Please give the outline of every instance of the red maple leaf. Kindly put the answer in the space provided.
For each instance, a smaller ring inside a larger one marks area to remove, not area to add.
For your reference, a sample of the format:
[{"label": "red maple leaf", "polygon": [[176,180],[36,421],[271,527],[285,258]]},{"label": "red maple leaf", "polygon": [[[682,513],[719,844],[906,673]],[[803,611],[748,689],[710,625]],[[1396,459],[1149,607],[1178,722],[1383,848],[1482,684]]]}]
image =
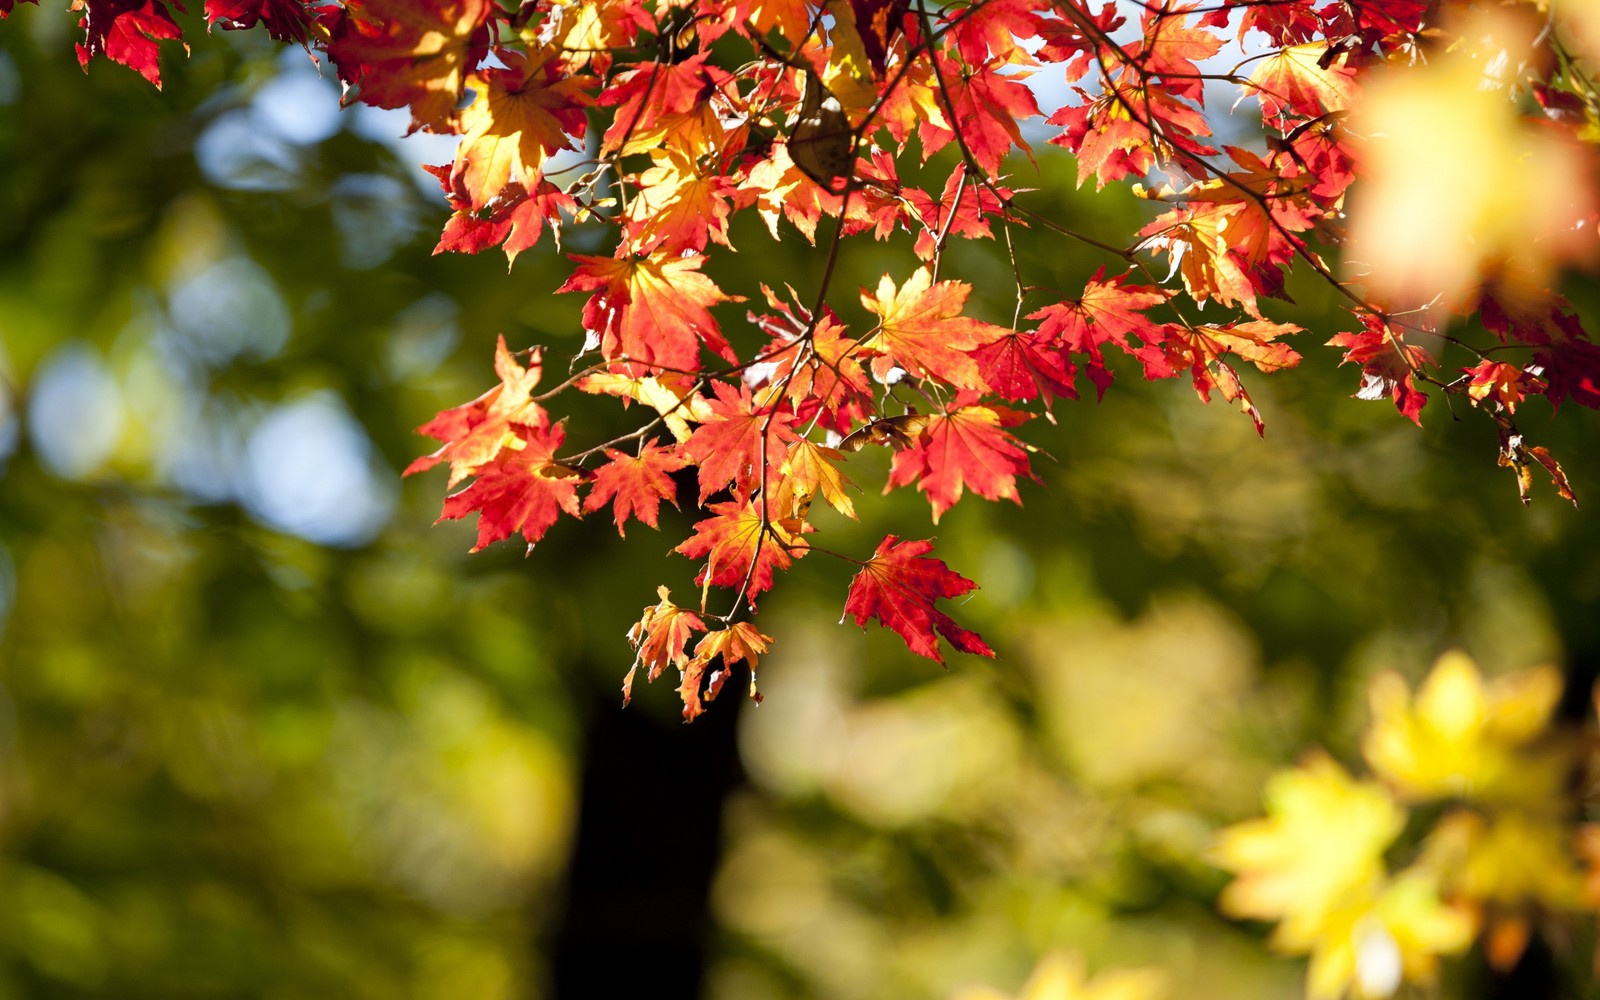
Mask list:
[{"label": "red maple leaf", "polygon": [[428,167],[446,186],[454,212],[446,223],[433,254],[450,251],[474,254],[492,246],[500,246],[508,258],[508,270],[520,253],[535,246],[547,222],[558,249],[560,244],[561,213],[576,214],[576,201],[548,181],[541,181],[531,196],[520,184],[509,183],[481,214],[471,209],[470,198],[456,197],[451,187],[451,167]]},{"label": "red maple leaf", "polygon": [[489,35],[485,26],[495,7],[489,0],[351,0],[340,7],[331,25],[328,52],[341,80],[355,89],[346,98],[382,108],[410,108],[413,131],[425,127],[444,131],[462,97],[467,75],[488,52]]},{"label": "red maple leaf", "polygon": [[1417,386],[1414,373],[1434,360],[1423,348],[1405,344],[1401,333],[1389,327],[1381,318],[1371,314],[1360,314],[1364,329],[1358,333],[1340,333],[1328,341],[1328,345],[1347,348],[1341,363],[1356,363],[1362,367],[1363,383],[1354,398],[1369,400],[1392,398],[1397,410],[1420,426],[1420,414],[1429,399]]},{"label": "red maple leaf", "polygon": [[852,616],[863,629],[870,617],[899,634],[911,651],[941,663],[945,662],[935,632],[961,651],[989,657],[996,655],[977,633],[963,628],[934,605],[937,599],[959,597],[977,588],[975,583],[950,570],[943,561],[925,555],[934,548],[930,540],[899,542],[895,535],[887,535],[851,582],[844,610],[845,617]]},{"label": "red maple leaf", "polygon": [[700,367],[700,342],[731,363],[737,359],[707,307],[725,301],[742,301],[741,297],[725,295],[709,278],[698,272],[706,257],[696,255],[678,256],[660,252],[641,258],[612,258],[571,255],[580,267],[557,291],[596,291],[582,312],[585,329],[598,338],[602,356],[609,360],[625,359],[635,365],[679,371],[697,371]]},{"label": "red maple leaf", "polygon": [[445,443],[433,453],[416,459],[403,471],[406,476],[429,469],[442,462],[450,462],[451,474],[447,485],[451,487],[493,459],[505,444],[517,445],[516,427],[538,429],[548,426],[547,412],[529,397],[542,375],[541,352],[535,349],[525,370],[510,353],[502,334],[497,341],[495,369],[502,382],[469,403],[442,411],[416,430]]},{"label": "red maple leaf", "polygon": [[1031,477],[1026,451],[1004,428],[1029,418],[1025,415],[1001,408],[977,404],[975,393],[963,392],[946,412],[930,416],[910,445],[896,452],[886,490],[913,484],[928,495],[936,524],[943,512],[958,501],[966,488],[990,500],[1007,499],[1020,504],[1015,484],[1016,476]]},{"label": "red maple leaf", "polygon": [[646,442],[636,457],[610,448],[604,449],[609,462],[596,470],[590,493],[584,503],[584,511],[593,512],[612,502],[618,534],[625,537],[624,522],[630,514],[651,528],[657,528],[660,503],[663,499],[676,505],[676,486],[670,474],[686,466],[687,460],[677,449],[661,447],[653,442]]},{"label": "red maple leaf", "polygon": [[312,15],[301,0],[206,0],[204,8],[208,26],[220,26],[227,30],[249,29],[259,23],[265,27],[272,38],[305,45],[310,37]]},{"label": "red maple leaf", "polygon": [[459,519],[475,512],[479,517],[474,553],[496,541],[521,533],[531,549],[564,512],[576,518],[582,515],[576,491],[582,479],[579,471],[555,461],[555,454],[566,437],[562,422],[546,428],[515,427],[522,444],[521,448],[502,448],[493,461],[479,468],[472,485],[446,498],[439,521]]},{"label": "red maple leaf", "polygon": [[981,378],[995,394],[1009,400],[1022,402],[1043,396],[1047,410],[1050,396],[1074,400],[1077,396],[1073,381],[1076,370],[1055,337],[1041,331],[1026,333],[1012,331],[993,342],[969,353],[978,364]]},{"label": "red maple leaf", "polygon": [[961,164],[948,176],[941,198],[936,201],[924,191],[916,188],[905,188],[902,194],[923,224],[913,250],[924,261],[931,260],[937,247],[939,235],[958,236],[968,239],[993,239],[993,234],[987,215],[1000,213],[1003,207],[993,191],[967,176],[966,164]]},{"label": "red maple leaf", "polygon": [[1112,343],[1140,362],[1148,379],[1171,377],[1176,375],[1159,347],[1166,335],[1164,325],[1151,320],[1143,311],[1168,301],[1171,294],[1157,287],[1125,284],[1132,271],[1105,281],[1103,265],[1088,282],[1081,298],[1053,304],[1028,315],[1028,319],[1041,321],[1039,334],[1056,339],[1069,352],[1085,355],[1088,360],[1087,373],[1101,399],[1115,377],[1105,364],[1101,345]]},{"label": "red maple leaf", "polygon": [[797,437],[789,426],[792,417],[769,406],[755,408],[749,387],[742,384],[737,388],[720,381],[713,384],[715,398],[707,402],[711,413],[683,446],[683,454],[699,465],[700,501],[703,505],[710,496],[731,485],[736,495],[749,496],[758,489],[765,469],[774,471],[782,465],[789,443]]},{"label": "red maple leaf", "polygon": [[[136,71],[159,89],[162,85],[159,66],[159,42],[163,40],[181,40],[182,32],[164,0],[81,0],[82,16],[78,24],[85,32],[84,41],[75,45],[79,64],[86,72],[90,58],[103,55]],[[186,10],[180,2],[173,0],[173,5],[180,11]]]},{"label": "red maple leaf", "polygon": [[941,54],[939,60],[941,77],[948,96],[949,106],[941,98],[940,107],[947,114],[954,113],[954,126],[922,117],[918,131],[926,158],[953,141],[957,128],[976,164],[991,177],[998,176],[1004,156],[1015,146],[1031,156],[1031,149],[1022,136],[1019,121],[1038,117],[1041,113],[1033,93],[1015,73],[1001,74],[1010,65],[1002,59],[991,59],[975,67],[964,68]]}]

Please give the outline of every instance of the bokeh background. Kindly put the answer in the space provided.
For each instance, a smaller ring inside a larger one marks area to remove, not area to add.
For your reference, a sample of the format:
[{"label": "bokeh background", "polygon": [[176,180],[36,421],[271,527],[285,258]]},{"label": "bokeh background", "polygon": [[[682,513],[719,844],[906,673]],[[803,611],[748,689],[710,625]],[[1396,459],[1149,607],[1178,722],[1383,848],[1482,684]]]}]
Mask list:
[{"label": "bokeh background", "polygon": [[[1263,928],[1224,921],[1212,906],[1225,877],[1204,860],[1218,828],[1259,812],[1262,779],[1316,743],[1352,760],[1369,676],[1388,666],[1417,677],[1442,649],[1465,648],[1491,673],[1552,661],[1569,670],[1568,718],[1581,715],[1600,656],[1600,571],[1593,518],[1543,490],[1526,510],[1495,457],[1493,425],[1435,399],[1419,432],[1385,403],[1350,400],[1360,377],[1319,342],[1351,325],[1324,286],[1296,280],[1272,317],[1306,325],[1299,372],[1246,379],[1269,424],[1263,440],[1240,413],[1126,372],[1102,403],[1062,404],[1023,432],[1041,450],[1021,508],[967,499],[937,526],[941,556],[983,586],[958,612],[1001,652],[995,662],[956,656],[947,671],[909,655],[894,634],[838,625],[850,568],[819,557],[802,561],[762,604],[774,651],[762,664],[759,708],[727,695],[695,727],[682,726],[671,686],[642,687],[624,711],[617,690],[632,655],[622,635],[663,581],[690,593],[692,566],[667,552],[692,516],[664,510],[663,532],[619,540],[605,518],[560,525],[528,558],[513,544],[470,556],[471,525],[435,525],[443,476],[398,477],[427,444],[412,428],[490,386],[493,338],[575,352],[582,296],[551,296],[569,267],[547,244],[517,260],[429,255],[446,210],[422,163],[449,159],[448,139],[403,135],[404,114],[337,108],[337,85],[301,51],[279,52],[260,32],[201,34],[189,60],[166,53],[163,92],[109,62],[81,72],[72,53],[75,14],[22,6],[0,28],[0,692],[0,997],[524,998],[644,994],[717,1000],[939,998],[976,981],[1014,990],[1043,952],[1068,948],[1098,966],[1159,966],[1174,998],[1298,996],[1304,967],[1266,952]],[[1075,191],[1067,158],[1045,147],[1014,181],[1039,209],[1116,242],[1148,212],[1123,190]],[[822,257],[793,232],[775,246],[754,223],[719,262],[723,287],[818,280]],[[932,536],[925,501],[906,492],[861,505],[860,525],[818,513],[832,548],[868,552],[882,535]],[[1580,498],[1600,498],[1594,422],[1576,408],[1551,424],[1541,401],[1518,417],[1564,461]],[[975,284],[974,312],[1008,321],[1010,274],[1002,252],[987,244],[952,248],[945,269]],[[1018,244],[1025,273],[1071,293],[1104,261],[1041,231]],[[846,247],[841,296],[910,260],[908,239]],[[628,415],[589,399],[571,401],[574,433],[600,441]],[[873,495],[886,469],[864,453],[847,470]],[[1590,287],[1569,289],[1586,316],[1600,315]],[[600,246],[569,228],[566,250]]]}]

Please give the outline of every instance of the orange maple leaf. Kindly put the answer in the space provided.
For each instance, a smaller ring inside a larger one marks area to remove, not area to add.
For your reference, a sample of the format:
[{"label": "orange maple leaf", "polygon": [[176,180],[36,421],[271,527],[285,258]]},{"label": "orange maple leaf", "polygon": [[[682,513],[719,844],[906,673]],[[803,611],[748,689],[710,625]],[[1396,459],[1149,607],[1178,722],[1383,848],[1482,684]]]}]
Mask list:
[{"label": "orange maple leaf", "polygon": [[504,445],[519,449],[523,440],[515,428],[541,429],[549,425],[546,411],[529,397],[542,375],[541,351],[534,348],[526,370],[515,360],[502,335],[498,338],[494,367],[502,382],[467,404],[442,411],[416,430],[445,443],[439,449],[410,463],[403,474],[407,476],[429,469],[442,462],[449,461],[451,472],[447,486],[452,487],[495,457]]},{"label": "orange maple leaf", "polygon": [[863,341],[881,352],[871,365],[880,380],[886,378],[891,368],[898,366],[916,378],[941,380],[958,388],[973,389],[985,388],[977,363],[966,353],[1006,335],[1007,329],[959,315],[972,289],[962,281],[934,281],[928,268],[919,268],[898,290],[887,273],[881,279],[875,296],[862,290],[862,305],[882,319],[875,332]]},{"label": "orange maple leaf", "polygon": [[598,338],[602,356],[609,360],[625,359],[634,364],[678,371],[697,371],[700,367],[700,342],[731,363],[738,360],[707,308],[721,302],[742,301],[742,297],[726,295],[699,270],[706,257],[695,255],[681,257],[659,251],[644,258],[612,258],[571,255],[580,264],[576,271],[557,291],[596,291],[582,312],[585,329]]},{"label": "orange maple leaf", "polygon": [[1290,127],[1291,116],[1305,119],[1316,118],[1328,113],[1346,111],[1354,105],[1358,95],[1354,70],[1343,65],[1343,57],[1325,66],[1322,61],[1328,55],[1328,46],[1322,42],[1287,47],[1263,60],[1249,78],[1249,86],[1259,97],[1264,120],[1270,124]]},{"label": "orange maple leaf", "polygon": [[713,515],[696,523],[693,536],[672,550],[690,558],[705,557],[707,561],[694,580],[702,589],[702,609],[710,586],[737,588],[749,577],[749,587],[746,597],[750,607],[754,610],[756,595],[771,588],[773,570],[787,570],[792,560],[805,555],[806,545],[801,533],[811,530],[804,522],[786,518],[770,518],[765,526],[756,501],[714,503],[707,508]]},{"label": "orange maple leaf", "polygon": [[468,86],[476,92],[473,101],[457,115],[463,136],[457,151],[452,177],[453,185],[465,194],[474,210],[487,206],[513,181],[529,191],[539,188],[545,158],[565,148],[580,148],[587,124],[584,108],[593,102],[584,89],[594,86],[590,77],[564,75],[558,51],[549,48],[526,56],[507,50],[501,56],[507,67],[486,69],[468,78]]},{"label": "orange maple leaf", "polygon": [[1264,435],[1264,423],[1260,413],[1231,365],[1223,357],[1230,354],[1252,363],[1263,372],[1270,372],[1297,365],[1301,356],[1288,345],[1276,341],[1279,336],[1300,332],[1302,327],[1259,319],[1227,326],[1171,327],[1163,347],[1174,368],[1189,368],[1196,394],[1207,403],[1214,388],[1228,401],[1236,404],[1253,422],[1258,433]]},{"label": "orange maple leaf", "polygon": [[659,604],[645,609],[642,618],[628,630],[627,637],[637,651],[635,662],[626,675],[622,687],[624,707],[630,702],[633,679],[638,668],[645,666],[647,679],[653,681],[670,664],[682,671],[686,669],[690,657],[684,648],[694,631],[705,631],[706,627],[698,615],[671,602],[669,589],[664,585],[658,587]]},{"label": "orange maple leaf", "polygon": [[727,220],[732,208],[730,200],[736,188],[732,181],[698,165],[694,157],[679,149],[668,149],[654,154],[654,165],[633,178],[639,193],[629,202],[626,215],[628,238],[636,252],[648,252],[657,248],[670,252],[704,250],[710,240],[728,247]]},{"label": "orange maple leaf", "polygon": [[[759,657],[766,653],[773,639],[762,633],[750,622],[737,622],[725,629],[709,632],[697,642],[693,657],[683,669],[678,691],[684,704],[683,718],[690,723],[704,711],[704,703],[712,701],[720,692],[734,665],[743,662],[747,664],[751,674],[749,693],[758,703],[761,699],[756,687],[755,672],[759,664]],[[723,667],[706,678],[706,672],[714,661],[720,657]]]}]

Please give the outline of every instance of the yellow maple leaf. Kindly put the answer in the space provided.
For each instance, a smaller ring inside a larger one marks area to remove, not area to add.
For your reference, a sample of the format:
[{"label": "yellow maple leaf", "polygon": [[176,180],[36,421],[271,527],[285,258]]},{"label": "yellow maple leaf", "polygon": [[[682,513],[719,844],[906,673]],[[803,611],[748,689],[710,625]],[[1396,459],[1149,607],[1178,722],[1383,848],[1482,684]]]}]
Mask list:
[{"label": "yellow maple leaf", "polygon": [[1358,782],[1330,757],[1318,751],[1293,770],[1275,774],[1266,787],[1267,817],[1238,824],[1223,831],[1212,855],[1216,864],[1238,875],[1221,895],[1220,908],[1234,916],[1281,921],[1273,942],[1279,947],[1296,953],[1311,950],[1337,914],[1370,899],[1384,876],[1383,852],[1403,828],[1406,814],[1385,789],[1373,782]]},{"label": "yellow maple leaf", "polygon": [[1442,904],[1437,878],[1430,870],[1410,869],[1364,898],[1331,912],[1311,946],[1306,995],[1312,1000],[1331,1000],[1348,994],[1366,1000],[1392,996],[1403,982],[1429,983],[1436,977],[1440,955],[1461,953],[1472,941],[1476,925],[1470,911]]},{"label": "yellow maple leaf", "polygon": [[1371,768],[1408,800],[1463,797],[1479,801],[1533,806],[1562,800],[1560,790],[1571,767],[1565,745],[1553,740],[1539,740],[1562,689],[1562,677],[1554,667],[1542,667],[1499,678],[1486,686],[1474,662],[1463,652],[1450,652],[1440,658],[1414,697],[1400,675],[1386,672],[1375,679],[1369,692],[1373,721],[1363,748]]},{"label": "yellow maple leaf", "polygon": [[808,508],[812,497],[820,491],[826,502],[840,513],[853,519],[857,518],[852,502],[844,488],[850,482],[834,463],[843,462],[844,456],[837,450],[818,445],[801,437],[792,444],[781,468],[781,472],[794,495],[797,508]]}]

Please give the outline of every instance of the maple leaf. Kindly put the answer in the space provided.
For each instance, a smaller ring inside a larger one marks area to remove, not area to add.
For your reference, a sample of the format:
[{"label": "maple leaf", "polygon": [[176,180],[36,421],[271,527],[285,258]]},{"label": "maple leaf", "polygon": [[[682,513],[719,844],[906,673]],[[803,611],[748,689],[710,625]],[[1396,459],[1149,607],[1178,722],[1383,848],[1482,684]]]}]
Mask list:
[{"label": "maple leaf", "polygon": [[1004,157],[1014,145],[1031,156],[1031,149],[1022,136],[1019,122],[1038,117],[1041,113],[1033,93],[1022,81],[1025,75],[1013,71],[1002,74],[1001,70],[1010,68],[1002,60],[992,59],[976,67],[962,68],[942,55],[937,55],[949,104],[946,112],[953,112],[954,124],[924,118],[920,120],[918,132],[926,159],[953,140],[958,130],[977,165],[991,177],[999,174]]},{"label": "maple leaf", "polygon": [[776,470],[782,462],[788,443],[796,438],[789,425],[792,417],[771,407],[756,408],[749,388],[742,384],[736,389],[724,382],[715,382],[713,389],[716,397],[708,402],[709,413],[683,447],[683,454],[699,465],[700,501],[703,505],[710,496],[731,485],[736,494],[746,496],[756,490],[762,480],[764,469]]},{"label": "maple leaf", "polygon": [[959,388],[976,389],[984,387],[977,363],[965,353],[1006,335],[1006,329],[959,315],[971,291],[971,285],[957,281],[933,281],[929,268],[919,268],[898,290],[887,273],[881,279],[875,296],[862,289],[862,305],[882,319],[874,334],[865,341],[883,353],[872,362],[873,372],[882,380],[892,367],[899,366],[917,378],[935,378]]},{"label": "maple leaf", "polygon": [[[481,215],[471,209],[469,200],[452,201],[454,211],[444,228],[433,254],[450,251],[474,254],[492,246],[500,246],[507,256],[509,270],[520,253],[536,245],[547,222],[558,249],[560,245],[561,213],[575,214],[578,209],[574,199],[547,181],[541,181],[531,196],[520,184],[509,183]],[[430,168],[442,175],[448,191],[450,171],[444,168]]]},{"label": "maple leaf", "polygon": [[705,399],[696,392],[694,377],[675,373],[663,373],[658,376],[641,377],[621,372],[601,372],[582,377],[577,384],[578,389],[588,393],[613,395],[623,398],[625,408],[630,401],[639,401],[654,408],[676,440],[682,444],[692,435],[689,423],[707,420],[711,412]]},{"label": "maple leaf", "polygon": [[489,68],[468,78],[467,85],[475,92],[474,101],[456,115],[464,137],[458,145],[451,182],[464,193],[474,210],[486,206],[514,182],[526,189],[538,189],[545,157],[570,147],[578,148],[588,126],[584,109],[592,102],[585,90],[594,84],[590,77],[564,75],[558,54],[552,48],[526,55],[507,52],[503,57],[505,68]]},{"label": "maple leaf", "polygon": [[1392,398],[1398,411],[1420,426],[1420,414],[1428,398],[1417,386],[1414,374],[1433,360],[1423,348],[1405,344],[1400,332],[1392,329],[1378,316],[1361,313],[1360,318],[1364,328],[1360,333],[1341,333],[1328,340],[1327,345],[1347,348],[1341,363],[1356,363],[1362,367],[1363,383],[1355,398],[1369,400]]},{"label": "maple leaf", "polygon": [[452,487],[495,457],[504,446],[521,447],[517,428],[541,429],[549,425],[546,411],[529,397],[542,375],[542,352],[536,349],[531,354],[527,369],[518,363],[501,335],[497,342],[495,369],[502,382],[469,403],[442,411],[416,430],[445,443],[439,449],[410,463],[403,474],[407,476],[432,468],[442,462],[450,462],[451,473],[447,486]]},{"label": "maple leaf", "polygon": [[930,500],[935,525],[944,511],[956,503],[967,487],[989,500],[1008,499],[1021,505],[1014,481],[1019,476],[1032,478],[1026,453],[1016,439],[1002,428],[1029,418],[1025,414],[976,403],[974,393],[959,394],[953,407],[941,414],[931,415],[910,445],[896,452],[885,492],[914,483]]},{"label": "maple leaf", "polygon": [[898,633],[913,653],[944,663],[943,654],[935,632],[960,651],[993,658],[995,653],[977,633],[960,627],[955,621],[936,607],[936,600],[962,596],[977,588],[974,582],[950,570],[943,561],[926,555],[934,548],[931,540],[901,541],[889,534],[852,580],[841,620],[853,616],[857,625],[864,628],[869,618]]},{"label": "maple leaf", "polygon": [[1484,359],[1478,365],[1462,370],[1471,377],[1466,391],[1476,405],[1490,399],[1513,415],[1528,393],[1542,393],[1548,384],[1536,375],[1518,366]]},{"label": "maple leaf", "polygon": [[679,371],[697,371],[700,367],[699,341],[731,363],[737,359],[707,307],[743,298],[726,295],[699,270],[706,257],[695,255],[679,257],[661,251],[642,258],[611,258],[570,255],[580,266],[557,291],[596,291],[583,310],[585,330],[598,337],[602,356],[609,360],[625,359],[633,364]]},{"label": "maple leaf", "polygon": [[1201,23],[1191,26],[1162,12],[1147,9],[1143,21],[1145,36],[1143,40],[1125,49],[1130,58],[1143,58],[1143,73],[1153,76],[1162,76],[1164,84],[1174,96],[1202,104],[1204,82],[1199,62],[1216,55],[1222,47],[1222,39],[1209,30]]},{"label": "maple leaf", "polygon": [[655,32],[657,24],[640,0],[583,0],[575,4],[564,4],[562,27],[566,30],[561,38],[561,48],[571,56],[573,66],[589,65],[602,74],[611,66],[611,52],[633,46],[640,32]]},{"label": "maple leaf", "polygon": [[446,498],[439,521],[459,519],[476,512],[479,517],[474,553],[496,541],[521,533],[531,549],[564,512],[576,518],[582,515],[576,491],[582,479],[579,471],[556,461],[554,456],[566,437],[562,422],[546,428],[515,427],[522,443],[520,448],[502,448],[492,461],[476,469],[476,478],[468,487]]},{"label": "maple leaf", "polygon": [[[616,75],[597,100],[600,107],[617,107],[610,127],[602,138],[602,152],[642,152],[656,145],[675,131],[671,126],[680,124],[700,109],[710,109],[710,94],[731,81],[732,75],[709,63],[710,53],[703,52],[676,63],[644,62]],[[721,130],[714,117],[710,124],[720,136]]]},{"label": "maple leaf", "polygon": [[[949,36],[955,40],[955,48],[964,62],[970,65],[981,65],[992,57],[1034,61],[1021,46],[1017,45],[1017,39],[1038,38],[1048,30],[1045,18],[1038,11],[1033,0],[992,0],[980,6],[957,9],[961,16],[949,30]],[[950,21],[952,12],[948,9],[941,20]]]},{"label": "maple leaf", "polygon": [[746,600],[753,611],[756,596],[771,588],[773,570],[787,570],[792,560],[805,555],[806,543],[801,534],[811,528],[803,522],[786,518],[769,518],[764,526],[761,510],[754,500],[717,503],[706,507],[713,515],[696,523],[693,536],[672,550],[693,559],[704,557],[708,560],[694,580],[702,589],[702,609],[710,586],[739,588],[748,577],[749,583]]},{"label": "maple leaf", "polygon": [[1382,786],[1370,781],[1357,781],[1328,756],[1317,752],[1294,770],[1273,775],[1265,789],[1267,816],[1224,829],[1212,859],[1238,877],[1223,890],[1219,903],[1224,912],[1241,917],[1282,921],[1274,940],[1287,947],[1305,951],[1317,940],[1322,929],[1351,899],[1366,896],[1384,875],[1383,852],[1404,827],[1405,811]]},{"label": "maple leaf", "polygon": [[1175,368],[1189,367],[1194,388],[1201,399],[1208,402],[1213,389],[1218,390],[1227,401],[1237,403],[1254,424],[1258,434],[1264,435],[1264,423],[1260,413],[1231,365],[1223,358],[1227,355],[1233,355],[1254,364],[1266,373],[1297,365],[1301,356],[1286,344],[1276,342],[1279,336],[1300,332],[1302,328],[1292,324],[1281,324],[1259,319],[1228,326],[1173,327],[1163,347]]},{"label": "maple leaf", "polygon": [[1354,79],[1355,73],[1338,60],[1322,65],[1328,48],[1321,44],[1307,44],[1284,48],[1262,60],[1249,79],[1249,85],[1259,98],[1264,120],[1276,127],[1286,127],[1289,115],[1314,119],[1328,113],[1346,111],[1355,104],[1359,91]]},{"label": "maple leaf", "polygon": [[826,502],[840,513],[852,519],[857,519],[853,504],[844,488],[850,482],[834,464],[843,461],[844,457],[839,451],[819,445],[801,437],[790,446],[780,471],[796,500],[797,516],[803,517],[813,496],[820,491]]},{"label": "maple leaf", "polygon": [[670,599],[670,590],[664,585],[658,587],[659,604],[645,609],[642,618],[631,627],[626,636],[637,651],[635,662],[625,677],[622,688],[624,707],[630,702],[633,679],[638,668],[645,667],[648,680],[654,681],[669,664],[682,671],[687,667],[689,655],[684,648],[694,631],[706,632],[706,627],[699,616],[674,604]]},{"label": "maple leaf", "polygon": [[[720,692],[734,665],[742,662],[747,664],[751,677],[749,690],[752,698],[759,703],[761,697],[756,686],[755,672],[759,664],[759,657],[767,652],[773,638],[762,633],[750,622],[736,622],[724,629],[709,632],[697,642],[693,657],[683,669],[678,692],[684,704],[683,715],[686,722],[691,722],[704,712],[704,704],[713,700]],[[706,677],[706,672],[719,657],[723,666]]]},{"label": "maple leaf", "polygon": [[1524,505],[1531,504],[1532,472],[1533,466],[1538,464],[1549,474],[1559,495],[1579,507],[1578,500],[1560,464],[1545,447],[1528,447],[1521,434],[1510,425],[1509,420],[1501,419],[1499,423],[1500,453],[1497,460],[1500,466],[1513,469],[1517,479],[1520,499]]},{"label": "maple leaf", "polygon": [[861,342],[843,335],[844,327],[828,308],[813,322],[811,311],[806,306],[785,304],[764,284],[763,293],[776,315],[747,314],[750,321],[773,337],[772,345],[762,352],[771,368],[763,384],[782,387],[794,410],[797,424],[816,418],[820,425],[842,434],[872,409],[871,384],[856,357],[867,353]]},{"label": "maple leaf", "polygon": [[227,30],[249,29],[259,23],[265,27],[271,37],[283,41],[306,45],[310,37],[313,21],[312,14],[301,0],[206,0],[204,8],[208,26],[220,26]]},{"label": "maple leaf", "polygon": [[1562,691],[1561,672],[1548,666],[1505,675],[1487,683],[1471,658],[1459,651],[1440,656],[1414,695],[1404,678],[1393,672],[1381,673],[1369,687],[1372,723],[1363,744],[1363,753],[1375,772],[1408,801],[1466,798],[1474,801],[1534,807],[1556,795],[1571,767],[1564,751],[1541,738]]},{"label": "maple leaf", "polygon": [[495,7],[489,0],[351,0],[340,7],[330,29],[328,52],[341,80],[356,89],[346,98],[382,108],[410,108],[413,131],[422,128],[447,131],[449,120],[462,96],[468,73],[489,51],[486,24]]},{"label": "maple leaf", "polygon": [[1006,335],[969,353],[978,364],[982,381],[997,395],[1012,401],[1023,401],[1043,397],[1048,412],[1050,396],[1074,400],[1077,395],[1073,382],[1075,367],[1052,335],[1042,332],[1024,333],[1009,331]]},{"label": "maple leaf", "polygon": [[604,449],[609,462],[595,471],[590,494],[584,502],[584,511],[593,512],[614,502],[614,516],[619,535],[625,537],[624,522],[630,514],[651,528],[657,528],[660,503],[663,499],[676,505],[676,488],[670,474],[684,467],[688,460],[675,449],[661,447],[653,442],[646,442],[636,457],[610,448]]},{"label": "maple leaf", "polygon": [[[76,0],[73,8],[83,11],[78,25],[85,31],[84,40],[75,46],[79,64],[86,72],[90,58],[103,55],[134,70],[159,89],[162,85],[159,64],[159,41],[182,39],[182,30],[174,19],[167,3],[162,0]],[[171,1],[180,12],[186,10],[178,0]]]},{"label": "maple leaf", "polygon": [[1058,340],[1067,351],[1088,357],[1087,373],[1101,399],[1113,380],[1102,353],[1102,345],[1112,343],[1140,362],[1148,379],[1171,377],[1176,375],[1159,346],[1166,336],[1164,326],[1151,320],[1143,311],[1168,301],[1171,294],[1157,287],[1125,284],[1132,271],[1105,281],[1103,265],[1087,283],[1081,298],[1050,305],[1028,315],[1028,319],[1041,321],[1040,334]]},{"label": "maple leaf", "polygon": [[[937,202],[925,192],[915,188],[907,188],[901,193],[924,225],[914,246],[914,252],[924,261],[932,260],[938,244],[938,234],[974,239],[993,239],[993,234],[987,215],[1000,213],[1003,207],[995,192],[968,177],[966,164],[962,163],[948,177],[941,197]],[[1000,187],[1002,193],[1009,195],[1009,191]]]},{"label": "maple leaf", "polygon": [[[1283,46],[1308,42],[1319,32],[1321,24],[1312,8],[1312,0],[1290,0],[1285,3],[1251,5],[1244,8],[1237,35],[1242,47],[1244,35],[1252,30],[1265,34],[1274,45]],[[1208,16],[1221,20],[1212,26],[1225,27],[1229,18],[1238,8],[1222,6]]]},{"label": "maple leaf", "polygon": [[1570,397],[1585,407],[1600,408],[1600,345],[1593,344],[1566,300],[1559,296],[1549,296],[1540,303],[1506,302],[1493,294],[1485,294],[1479,304],[1479,315],[1486,329],[1494,333],[1504,342],[1516,341],[1536,348],[1533,360],[1549,385],[1545,391],[1554,411],[1559,411],[1561,403]]},{"label": "maple leaf", "polygon": [[1093,98],[1081,89],[1073,88],[1086,103],[1064,106],[1047,119],[1048,124],[1064,126],[1064,131],[1048,141],[1072,150],[1079,160],[1078,183],[1080,187],[1091,174],[1097,177],[1097,188],[1126,177],[1146,175],[1159,160],[1171,159],[1176,151],[1196,157],[1214,155],[1217,151],[1197,140],[1212,133],[1204,115],[1159,85],[1147,82],[1131,85],[1113,80],[1105,93]]},{"label": "maple leaf", "polygon": [[670,149],[653,154],[656,164],[634,178],[639,193],[629,202],[627,214],[629,238],[636,252],[648,252],[658,248],[670,252],[705,250],[709,240],[728,247],[727,220],[732,209],[729,202],[736,185],[727,178],[701,168],[687,152]]}]

